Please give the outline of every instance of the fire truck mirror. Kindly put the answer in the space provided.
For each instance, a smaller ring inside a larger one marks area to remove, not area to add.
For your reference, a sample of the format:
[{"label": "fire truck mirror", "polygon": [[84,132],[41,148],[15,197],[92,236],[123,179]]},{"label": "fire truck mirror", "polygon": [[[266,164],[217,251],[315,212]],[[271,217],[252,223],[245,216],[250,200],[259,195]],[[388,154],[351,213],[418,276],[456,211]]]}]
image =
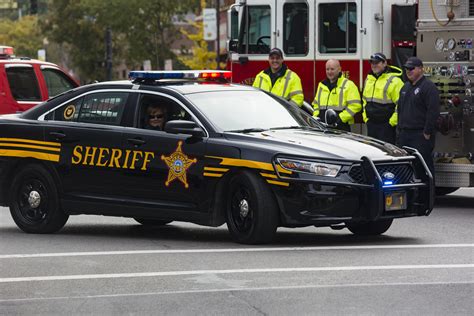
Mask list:
[{"label": "fire truck mirror", "polygon": [[229,52],[237,53],[238,51],[238,40],[237,40],[232,39],[227,42],[228,43],[227,46],[229,47],[227,47]]}]

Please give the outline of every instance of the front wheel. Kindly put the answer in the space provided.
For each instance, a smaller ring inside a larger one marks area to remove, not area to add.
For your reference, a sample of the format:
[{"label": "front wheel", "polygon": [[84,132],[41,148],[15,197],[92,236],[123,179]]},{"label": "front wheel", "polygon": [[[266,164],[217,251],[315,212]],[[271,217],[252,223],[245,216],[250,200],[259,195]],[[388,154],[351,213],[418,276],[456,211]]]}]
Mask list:
[{"label": "front wheel", "polygon": [[349,223],[351,222],[346,223],[347,228],[355,235],[364,236],[369,236],[380,235],[386,232],[390,227],[394,219],[387,219],[385,220],[381,220],[373,222],[355,223]]},{"label": "front wheel", "polygon": [[269,187],[263,180],[253,173],[249,171],[245,171],[233,177],[230,181],[226,206],[226,220],[229,231],[233,239],[237,242],[245,244],[258,244],[271,242],[275,235],[279,221],[278,216],[278,208],[273,195]]},{"label": "front wheel", "polygon": [[68,219],[68,215],[65,214],[61,208],[58,193],[57,187],[54,180],[46,169],[40,165],[35,164],[26,166],[20,170],[13,180],[10,190],[10,211],[13,219],[19,228],[28,233],[53,233],[58,231],[64,226]]}]

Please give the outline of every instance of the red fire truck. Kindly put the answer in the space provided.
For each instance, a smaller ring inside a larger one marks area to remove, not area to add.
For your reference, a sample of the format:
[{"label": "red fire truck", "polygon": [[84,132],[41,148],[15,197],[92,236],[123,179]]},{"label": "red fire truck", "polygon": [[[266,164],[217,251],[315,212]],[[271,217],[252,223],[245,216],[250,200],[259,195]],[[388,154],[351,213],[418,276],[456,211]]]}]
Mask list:
[{"label": "red fire truck", "polygon": [[[229,60],[228,69],[232,71],[234,82],[251,84],[256,74],[268,66],[268,53],[271,47],[280,47],[283,51],[286,64],[301,77],[306,101],[310,103],[313,99],[318,83],[325,78],[325,62],[332,58],[340,60],[343,72],[361,88],[370,68],[368,59],[374,52],[382,52],[391,59],[391,65],[400,66],[411,56],[418,56],[424,61],[425,73],[440,89],[442,114],[439,121],[439,131],[435,151],[437,193],[442,194],[450,193],[460,187],[474,186],[474,103],[471,83],[474,79],[473,45],[474,31],[474,0],[254,0],[237,0],[228,11]],[[363,124],[355,124],[353,131],[364,133]]]},{"label": "red fire truck", "polygon": [[61,69],[55,64],[32,59],[24,57],[15,57],[13,48],[9,46],[0,46],[0,114],[6,114],[20,112],[24,111],[54,96],[78,86],[78,83],[68,74]]}]

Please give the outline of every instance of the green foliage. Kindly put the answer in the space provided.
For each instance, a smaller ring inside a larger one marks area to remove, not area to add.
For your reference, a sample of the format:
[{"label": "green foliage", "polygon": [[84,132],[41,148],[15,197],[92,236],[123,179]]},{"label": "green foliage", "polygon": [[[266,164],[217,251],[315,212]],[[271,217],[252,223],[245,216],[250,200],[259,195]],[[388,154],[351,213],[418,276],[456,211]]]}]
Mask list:
[{"label": "green foliage", "polygon": [[26,16],[19,20],[13,21],[8,19],[0,20],[0,45],[5,45],[14,47],[15,53],[18,56],[25,56],[35,58],[37,57],[37,51],[43,47],[43,37],[39,28],[38,27],[38,20],[36,16]]},{"label": "green foliage", "polygon": [[207,42],[203,38],[203,22],[192,23],[198,33],[191,33],[184,29],[181,29],[181,32],[188,38],[194,42],[191,55],[182,55],[179,59],[187,66],[191,69],[216,69],[217,65],[216,58],[216,52],[209,51]]},{"label": "green foliage", "polygon": [[50,39],[61,44],[65,42],[70,49],[71,60],[79,69],[80,76],[86,81],[95,80],[103,80],[105,76],[103,65],[105,58],[105,31],[107,27],[111,28],[113,39],[113,59],[115,64],[119,61],[124,60],[129,68],[139,68],[144,60],[151,60],[153,69],[162,69],[165,59],[176,59],[175,54],[171,51],[170,46],[179,33],[173,22],[173,18],[178,17],[197,7],[197,0],[137,0],[133,1],[125,0],[51,0],[50,10],[43,27]]}]

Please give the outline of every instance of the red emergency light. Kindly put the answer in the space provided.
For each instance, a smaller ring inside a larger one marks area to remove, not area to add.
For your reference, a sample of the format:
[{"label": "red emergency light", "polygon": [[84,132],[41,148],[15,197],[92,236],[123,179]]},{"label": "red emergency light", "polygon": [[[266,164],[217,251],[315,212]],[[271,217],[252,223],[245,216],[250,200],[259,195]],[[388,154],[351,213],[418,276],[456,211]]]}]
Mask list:
[{"label": "red emergency light", "polygon": [[14,57],[14,52],[13,47],[5,46],[0,46],[0,58],[7,58]]},{"label": "red emergency light", "polygon": [[200,71],[199,74],[199,78],[206,79],[221,79],[230,80],[232,75],[232,72],[228,71]]}]

